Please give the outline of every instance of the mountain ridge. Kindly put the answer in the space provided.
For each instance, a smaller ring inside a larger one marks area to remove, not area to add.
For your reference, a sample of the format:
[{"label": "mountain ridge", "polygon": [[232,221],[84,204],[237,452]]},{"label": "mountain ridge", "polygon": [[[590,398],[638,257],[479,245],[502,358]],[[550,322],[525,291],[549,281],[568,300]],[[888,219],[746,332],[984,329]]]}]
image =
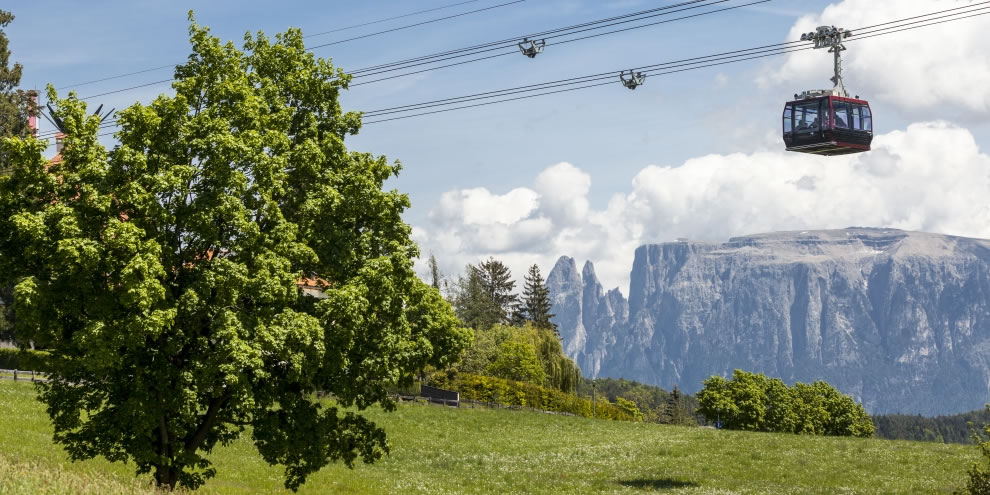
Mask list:
[{"label": "mountain ridge", "polygon": [[616,289],[604,291],[589,261],[578,274],[575,260],[561,256],[547,278],[566,353],[577,361],[586,375],[628,378],[669,388],[675,385],[693,393],[710,374],[728,375],[736,367],[780,377],[789,383],[825,379],[863,403],[873,413],[943,414],[979,409],[990,394],[990,240],[891,229],[857,227],[845,229],[778,232],[734,237],[725,242],[679,241],[639,246],[635,253],[627,299]]}]

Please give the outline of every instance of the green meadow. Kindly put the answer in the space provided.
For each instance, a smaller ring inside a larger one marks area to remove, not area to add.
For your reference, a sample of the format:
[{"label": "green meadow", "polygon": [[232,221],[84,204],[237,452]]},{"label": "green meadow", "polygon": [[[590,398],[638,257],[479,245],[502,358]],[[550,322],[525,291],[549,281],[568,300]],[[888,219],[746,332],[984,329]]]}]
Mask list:
[{"label": "green meadow", "polygon": [[[703,428],[595,420],[518,411],[456,408],[407,404],[390,414],[374,409],[366,413],[387,430],[392,447],[391,455],[373,465],[357,464],[354,469],[332,464],[311,478],[298,493],[313,494],[500,493],[660,493],[682,494],[819,493],[949,493],[964,484],[967,466],[978,457],[974,446],[883,440],[739,432]],[[109,495],[153,492],[149,477],[134,478],[134,465],[112,464],[101,459],[73,463],[51,440],[51,427],[30,383],[0,382],[0,494],[53,494],[76,493]],[[282,470],[263,463],[247,436],[229,446],[216,449],[211,455],[219,474],[197,494],[291,493],[282,487]]]}]

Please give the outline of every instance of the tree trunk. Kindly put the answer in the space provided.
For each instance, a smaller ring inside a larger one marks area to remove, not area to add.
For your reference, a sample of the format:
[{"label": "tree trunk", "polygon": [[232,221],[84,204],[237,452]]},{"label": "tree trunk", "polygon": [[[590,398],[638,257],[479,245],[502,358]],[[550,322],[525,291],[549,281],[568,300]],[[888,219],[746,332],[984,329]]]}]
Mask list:
[{"label": "tree trunk", "polygon": [[178,475],[178,470],[168,465],[157,465],[155,468],[155,481],[158,488],[165,489],[172,492],[176,487]]}]

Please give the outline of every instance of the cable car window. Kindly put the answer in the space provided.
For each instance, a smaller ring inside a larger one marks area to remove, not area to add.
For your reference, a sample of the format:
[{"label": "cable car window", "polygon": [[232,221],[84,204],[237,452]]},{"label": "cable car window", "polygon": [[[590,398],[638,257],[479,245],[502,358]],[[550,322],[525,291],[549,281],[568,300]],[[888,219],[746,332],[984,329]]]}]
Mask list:
[{"label": "cable car window", "polygon": [[793,126],[793,112],[794,108],[792,104],[786,104],[783,114],[783,132],[788,133],[792,132]]},{"label": "cable car window", "polygon": [[794,123],[796,132],[808,132],[817,131],[820,125],[819,114],[819,101],[816,100],[807,102],[795,104],[795,108]]},{"label": "cable car window", "polygon": [[861,116],[863,105],[850,105],[850,108],[852,129],[857,130],[863,130],[863,122]]},{"label": "cable car window", "polygon": [[872,131],[872,120],[871,111],[868,105],[863,105],[860,107],[862,115],[862,126],[860,129],[868,131]]},{"label": "cable car window", "polygon": [[849,105],[847,102],[839,101],[833,101],[834,119],[834,127],[848,129],[849,127]]}]

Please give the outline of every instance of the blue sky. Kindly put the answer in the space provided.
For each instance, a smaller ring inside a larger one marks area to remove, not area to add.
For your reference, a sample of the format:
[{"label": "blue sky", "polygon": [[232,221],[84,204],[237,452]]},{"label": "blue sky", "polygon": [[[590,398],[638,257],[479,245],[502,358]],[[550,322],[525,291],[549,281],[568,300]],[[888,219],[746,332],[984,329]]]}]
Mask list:
[{"label": "blue sky", "polygon": [[[650,78],[634,92],[616,85],[367,126],[348,142],[351,149],[383,154],[404,164],[403,174],[390,185],[410,194],[414,206],[406,215],[425,251],[436,252],[447,272],[491,255],[507,260],[519,276],[528,264],[539,263],[545,273],[560,254],[594,260],[606,285],[625,287],[633,249],[639,244],[683,237],[718,240],[759,231],[841,227],[867,224],[988,237],[987,176],[985,149],[990,138],[989,97],[990,50],[977,34],[990,26],[989,16],[848,45],[847,86],[872,101],[881,148],[870,156],[827,160],[784,154],[777,134],[782,103],[798,90],[829,86],[830,55],[819,51]],[[18,18],[7,28],[14,59],[25,65],[22,87],[43,89],[48,82],[66,91],[75,83],[182,61],[188,53],[186,11],[194,8],[197,20],[222,38],[240,42],[245,31],[279,32],[292,25],[310,34],[447,4],[455,0],[287,3],[275,8],[271,2],[25,2],[9,7]],[[535,59],[511,56],[353,88],[342,100],[347,109],[368,110],[529,84],[792,40],[801,28],[821,21],[865,25],[968,4],[972,0],[772,0],[765,4],[548,48]],[[606,2],[567,0],[528,0],[506,7],[315,50],[346,70],[359,68],[665,5],[671,1],[621,0]],[[456,7],[308,39],[313,45],[494,5],[501,1],[480,0]],[[161,70],[76,88],[81,97],[168,78],[172,71]],[[120,108],[170,89],[164,84],[92,99],[93,104]],[[929,142],[932,146],[906,154],[899,150]],[[902,195],[915,190],[916,197],[905,203]],[[729,0],[722,7],[748,2]]]}]

